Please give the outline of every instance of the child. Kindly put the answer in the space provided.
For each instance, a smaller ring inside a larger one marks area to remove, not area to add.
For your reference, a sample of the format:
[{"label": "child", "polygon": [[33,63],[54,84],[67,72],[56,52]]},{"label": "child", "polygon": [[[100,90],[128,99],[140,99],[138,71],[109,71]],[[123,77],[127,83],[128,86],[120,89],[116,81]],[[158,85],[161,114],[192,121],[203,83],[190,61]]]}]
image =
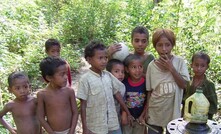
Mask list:
[{"label": "child", "polygon": [[[45,51],[48,56],[55,57],[60,57],[61,45],[59,41],[55,39],[48,39],[45,43]],[[71,71],[70,66],[66,60],[68,67],[68,85],[70,88],[72,84]]]},{"label": "child", "polygon": [[38,115],[40,122],[45,129],[48,133],[58,134],[62,133],[63,134],[72,134],[74,133],[78,118],[78,114],[76,100],[74,90],[68,87],[66,87],[67,79],[67,65],[66,61],[58,57],[46,57],[41,61],[40,66],[41,73],[43,77],[48,83],[48,84],[44,89],[40,90],[37,94],[38,105],[37,109]]},{"label": "child", "polygon": [[[139,55],[141,58],[142,56],[143,64],[144,70],[143,68],[144,76],[145,76],[147,68],[147,67],[149,64],[154,58],[154,56],[149,52],[145,52],[146,47],[148,46],[149,38],[149,33],[147,29],[143,26],[137,26],[132,30],[131,37],[131,42],[134,49],[134,54]],[[121,50],[121,45],[119,44],[114,44],[116,45],[111,45],[108,49],[108,53],[110,56],[117,51]]]},{"label": "child", "polygon": [[217,111],[217,95],[215,90],[215,86],[213,82],[211,80],[207,79],[206,74],[205,74],[207,69],[209,68],[210,58],[206,53],[200,52],[196,52],[192,57],[192,61],[191,67],[193,70],[194,75],[192,80],[188,86],[186,91],[185,92],[184,97],[184,101],[190,96],[195,93],[196,89],[196,88],[201,87],[201,88],[203,91],[203,93],[206,97],[210,103],[209,111],[208,115],[208,119],[212,120],[213,116]]},{"label": "child", "polygon": [[[119,81],[123,81],[125,74],[123,61],[122,63],[120,60],[116,59],[112,59],[108,61],[106,68],[106,70],[112,73]],[[121,113],[120,104],[118,103],[116,99],[114,99],[117,113],[118,115],[119,122],[121,122]],[[123,96],[124,98],[125,92],[125,87],[123,84],[121,89],[120,87],[120,92],[122,97]]]},{"label": "child", "polygon": [[[143,61],[141,57],[137,55],[133,54],[129,54],[131,55],[127,56],[124,62],[126,73],[128,73],[128,78],[124,79],[123,82],[126,88],[125,98],[126,102],[126,104],[129,110],[131,115],[136,119],[136,122],[134,122],[133,126],[129,126],[128,124],[123,124],[122,129],[123,127],[123,133],[126,134],[143,134],[146,126],[142,125],[142,122],[144,122],[146,111],[145,106],[146,102],[146,98],[147,94],[146,95],[145,79],[143,76]],[[123,120],[126,118],[122,117],[122,122],[128,122]],[[122,116],[124,116],[125,115],[123,111]]]},{"label": "child", "polygon": [[[0,122],[5,128],[9,130],[11,134],[41,134],[41,127],[38,119],[37,118],[36,110],[37,108],[37,102],[36,98],[32,97],[30,94],[30,85],[28,76],[22,72],[14,72],[9,75],[8,80],[9,87],[8,90],[15,95],[15,99],[7,103],[4,107],[0,112]],[[11,126],[4,120],[3,116],[7,114],[9,112],[11,112],[16,126],[16,129]]]},{"label": "child", "polygon": [[[146,75],[146,88],[148,92],[148,113],[147,111],[148,118],[147,123],[160,132],[158,133],[163,133],[163,130],[171,120],[178,118],[182,115],[180,110],[182,99],[183,91],[186,87],[187,83],[189,80],[189,76],[188,69],[186,64],[182,58],[172,54],[171,52],[175,45],[176,39],[174,34],[171,30],[167,29],[158,29],[153,33],[152,41],[153,45],[159,56],[159,58],[151,62],[148,67]],[[157,133],[152,130],[152,129],[148,129],[148,134],[153,134]]]},{"label": "child", "polygon": [[78,90],[77,95],[81,102],[81,115],[83,130],[84,134],[92,133],[101,134],[122,134],[119,130],[119,124],[115,107],[114,103],[113,94],[120,104],[123,109],[127,112],[129,120],[131,121],[132,117],[129,112],[120,94],[119,90],[123,84],[109,72],[105,71],[106,66],[107,62],[107,57],[106,48],[102,42],[96,41],[91,41],[86,47],[84,53],[87,61],[91,66],[88,72],[87,72],[80,78],[79,82],[79,86]]}]

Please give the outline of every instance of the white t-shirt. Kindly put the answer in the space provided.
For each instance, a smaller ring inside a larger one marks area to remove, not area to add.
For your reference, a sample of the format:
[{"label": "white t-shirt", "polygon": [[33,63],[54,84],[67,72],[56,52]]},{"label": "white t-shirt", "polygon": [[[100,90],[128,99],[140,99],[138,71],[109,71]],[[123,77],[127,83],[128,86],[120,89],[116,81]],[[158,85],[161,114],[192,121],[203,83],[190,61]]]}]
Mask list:
[{"label": "white t-shirt", "polygon": [[[148,91],[152,91],[151,95],[150,95],[148,111],[148,123],[152,125],[160,126],[164,127],[172,120],[180,117],[181,116],[181,112],[180,108],[183,94],[183,89],[179,88],[174,79],[170,71],[161,70],[156,64],[153,60],[149,65],[147,70],[146,77],[146,90]],[[183,59],[177,56],[173,56],[172,63],[177,72],[187,81],[189,81],[189,75],[187,66]]]}]

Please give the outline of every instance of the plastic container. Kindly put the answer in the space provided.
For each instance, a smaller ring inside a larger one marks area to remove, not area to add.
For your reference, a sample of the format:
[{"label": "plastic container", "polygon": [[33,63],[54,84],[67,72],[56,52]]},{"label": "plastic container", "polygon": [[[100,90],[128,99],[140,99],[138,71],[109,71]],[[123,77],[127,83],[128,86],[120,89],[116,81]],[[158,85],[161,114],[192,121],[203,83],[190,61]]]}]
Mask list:
[{"label": "plastic container", "polygon": [[198,123],[202,124],[203,123],[207,123],[208,117],[208,113],[210,104],[206,97],[205,97],[201,88],[197,88],[195,93],[188,98],[187,98],[185,102],[184,115],[184,120],[189,121],[191,123]]}]

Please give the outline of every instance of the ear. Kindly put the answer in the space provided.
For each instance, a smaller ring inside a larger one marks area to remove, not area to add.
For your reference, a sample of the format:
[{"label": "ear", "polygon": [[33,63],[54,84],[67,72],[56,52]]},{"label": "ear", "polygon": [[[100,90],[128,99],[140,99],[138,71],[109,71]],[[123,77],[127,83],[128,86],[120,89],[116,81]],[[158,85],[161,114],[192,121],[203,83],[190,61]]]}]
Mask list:
[{"label": "ear", "polygon": [[193,68],[193,64],[192,63],[190,64],[191,68]]},{"label": "ear", "polygon": [[125,72],[128,73],[129,73],[128,67],[125,67]]},{"label": "ear", "polygon": [[46,78],[46,81],[50,82],[52,78],[52,76],[50,76],[46,75],[45,80]]},{"label": "ear", "polygon": [[12,88],[10,87],[8,87],[8,90],[11,94],[12,92]]},{"label": "ear", "polygon": [[90,65],[91,59],[91,57],[87,57],[86,60]]}]

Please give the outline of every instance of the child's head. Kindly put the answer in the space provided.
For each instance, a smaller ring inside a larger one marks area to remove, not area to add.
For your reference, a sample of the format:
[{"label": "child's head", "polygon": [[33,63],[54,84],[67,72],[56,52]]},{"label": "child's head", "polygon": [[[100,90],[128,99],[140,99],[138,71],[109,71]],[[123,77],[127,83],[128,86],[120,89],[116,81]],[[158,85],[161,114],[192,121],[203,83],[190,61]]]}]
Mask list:
[{"label": "child's head", "polygon": [[84,56],[85,58],[92,67],[90,68],[94,71],[98,73],[100,73],[100,71],[105,69],[106,67],[107,62],[108,60],[107,56],[106,47],[102,42],[98,41],[91,41],[86,47],[84,52],[85,56]]},{"label": "child's head", "polygon": [[121,60],[116,59],[112,59],[108,61],[106,69],[107,69],[107,71],[111,72],[118,80],[122,81],[123,80],[125,75],[123,62],[119,61]]},{"label": "child's head", "polygon": [[23,99],[27,97],[27,96],[30,92],[30,84],[28,76],[23,72],[14,72],[10,74],[8,78],[8,82],[9,88],[8,87],[9,92],[13,93],[16,97],[16,98]]},{"label": "child's head", "polygon": [[171,51],[175,45],[176,43],[176,38],[174,32],[169,29],[157,29],[154,33],[152,37],[152,42],[154,47],[158,53],[160,57],[161,55],[163,58],[166,54],[169,58],[171,54]]},{"label": "child's head", "polygon": [[138,55],[134,54],[129,54],[131,55],[128,55],[124,61],[125,69],[126,72],[133,81],[138,81],[142,78],[143,74],[143,62],[142,58]]},{"label": "child's head", "polygon": [[138,26],[136,27],[132,30],[131,37],[131,41],[134,48],[136,54],[143,55],[145,52],[145,50],[148,44],[149,40],[149,34],[148,30],[144,27],[142,26]]},{"label": "child's head", "polygon": [[67,65],[66,61],[62,59],[59,57],[47,57],[43,59],[40,63],[40,69],[42,76],[45,80],[47,82],[52,83],[50,82],[57,83],[61,86],[66,86],[67,82]]},{"label": "child's head", "polygon": [[192,61],[191,66],[193,70],[194,74],[199,76],[204,75],[204,74],[209,67],[210,59],[210,58],[206,53],[202,52],[198,52],[196,53],[192,56],[192,60],[190,61]]},{"label": "child's head", "polygon": [[45,50],[48,56],[57,57],[61,56],[60,55],[60,53],[61,45],[59,41],[55,39],[48,39],[45,43]]}]

